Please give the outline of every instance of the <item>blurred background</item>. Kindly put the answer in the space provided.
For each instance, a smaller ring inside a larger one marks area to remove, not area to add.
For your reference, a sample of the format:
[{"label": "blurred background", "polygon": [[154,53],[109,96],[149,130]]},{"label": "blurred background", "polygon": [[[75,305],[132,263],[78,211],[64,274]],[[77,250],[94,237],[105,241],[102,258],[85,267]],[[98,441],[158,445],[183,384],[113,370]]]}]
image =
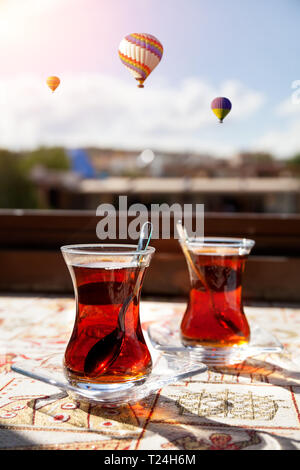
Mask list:
[{"label": "blurred background", "polygon": [[[134,200],[149,203],[155,188],[155,198],[162,202],[176,201],[203,202],[207,211],[299,213],[300,205],[300,92],[297,100],[300,77],[297,61],[299,45],[297,33],[300,16],[300,6],[297,0],[238,1],[172,0],[144,2],[136,0],[38,0],[0,0],[1,73],[0,80],[0,204],[2,208],[95,209],[103,199],[113,201],[121,188],[134,195]],[[134,79],[121,63],[118,56],[118,44],[125,35],[134,31],[151,33],[158,37],[164,46],[164,55],[160,64],[146,82],[144,90],[137,89]],[[209,106],[214,96],[229,96],[234,108],[223,124],[219,125]],[[62,84],[52,96],[45,82],[47,75],[59,75]],[[146,177],[145,185],[134,180]],[[160,194],[157,184],[164,188]]]},{"label": "blurred background", "polygon": [[[296,287],[300,263],[300,84],[298,27],[300,18],[299,0],[170,0],[145,2],[133,0],[0,0],[0,206],[2,258],[7,268],[0,285],[1,290],[65,290],[67,281],[55,275],[61,268],[54,254],[63,242],[95,241],[96,209],[103,201],[117,205],[119,195],[127,195],[129,203],[205,203],[206,235],[251,236],[255,238],[257,263],[248,276],[261,274],[261,288],[248,284],[249,298],[299,300]],[[134,31],[154,34],[164,45],[164,56],[141,90],[118,58],[118,47],[122,37]],[[210,103],[217,96],[227,96],[232,102],[232,111],[221,126],[211,111]],[[182,294],[186,289],[180,275],[172,288],[161,287],[153,294]],[[34,257],[49,256],[44,277],[32,266]],[[161,255],[179,256],[178,247],[171,243],[158,245]],[[58,75],[62,81],[53,95],[45,84],[48,75]],[[27,267],[21,277],[19,264]],[[25,259],[20,264],[21,251]]]}]

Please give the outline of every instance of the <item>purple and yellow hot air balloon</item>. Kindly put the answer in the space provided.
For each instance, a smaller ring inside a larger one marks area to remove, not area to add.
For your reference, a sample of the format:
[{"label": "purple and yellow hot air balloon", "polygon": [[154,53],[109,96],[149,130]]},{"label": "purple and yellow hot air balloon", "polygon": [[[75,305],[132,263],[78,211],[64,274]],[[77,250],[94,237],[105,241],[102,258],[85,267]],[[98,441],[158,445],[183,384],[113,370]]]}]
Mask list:
[{"label": "purple and yellow hot air balloon", "polygon": [[60,79],[56,76],[49,76],[46,81],[47,86],[54,92],[59,85],[60,83]]},{"label": "purple and yellow hot air balloon", "polygon": [[136,80],[139,82],[138,87],[143,89],[145,80],[159,63],[163,54],[163,47],[159,40],[152,35],[141,33],[134,33],[126,36],[121,42],[119,46],[119,56],[122,62],[130,71]]},{"label": "purple and yellow hot air balloon", "polygon": [[224,118],[228,115],[231,110],[232,106],[232,105],[229,99],[225,97],[218,97],[213,100],[211,104],[211,108],[214,113],[220,121],[220,123],[222,123]]}]

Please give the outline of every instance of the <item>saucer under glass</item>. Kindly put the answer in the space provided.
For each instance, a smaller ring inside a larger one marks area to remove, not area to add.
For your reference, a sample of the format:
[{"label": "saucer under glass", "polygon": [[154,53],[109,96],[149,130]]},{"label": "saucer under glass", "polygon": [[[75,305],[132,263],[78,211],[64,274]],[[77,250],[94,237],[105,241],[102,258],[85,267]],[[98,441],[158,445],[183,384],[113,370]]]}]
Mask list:
[{"label": "saucer under glass", "polygon": [[72,398],[108,406],[111,405],[121,405],[127,403],[134,403],[168,385],[202,373],[207,370],[207,366],[199,362],[195,363],[188,353],[183,354],[171,353],[164,354],[155,352],[153,353],[154,365],[152,371],[148,377],[142,382],[114,385],[108,390],[107,387],[103,387],[99,384],[86,383],[79,386],[72,386],[65,376],[62,363],[63,355],[63,351],[58,353],[53,353],[39,361],[26,360],[11,366],[13,371],[28,377],[56,387],[68,393]]},{"label": "saucer under glass", "polygon": [[269,332],[256,325],[250,325],[251,331],[251,337],[249,343],[240,346],[224,347],[184,346],[181,341],[180,334],[180,327],[181,317],[175,316],[163,322],[151,325],[148,330],[148,334],[153,347],[157,350],[167,353],[184,352],[190,355],[191,360],[196,363],[204,363],[208,365],[227,365],[240,363],[248,358],[262,354],[279,353],[283,351],[283,345]]}]

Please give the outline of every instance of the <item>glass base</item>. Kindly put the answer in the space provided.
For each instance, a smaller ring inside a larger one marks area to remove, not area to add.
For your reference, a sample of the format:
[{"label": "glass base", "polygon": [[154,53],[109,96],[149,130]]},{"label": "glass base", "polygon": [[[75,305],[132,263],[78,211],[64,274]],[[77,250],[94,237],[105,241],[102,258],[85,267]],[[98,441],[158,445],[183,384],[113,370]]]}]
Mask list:
[{"label": "glass base", "polygon": [[251,356],[250,352],[245,344],[244,346],[220,347],[216,348],[208,347],[188,347],[189,353],[192,360],[196,362],[200,361],[201,362],[212,365],[231,365],[239,363]]},{"label": "glass base", "polygon": [[65,374],[66,379],[71,386],[84,391],[88,391],[97,393],[100,392],[115,392],[127,390],[131,389],[134,386],[138,386],[144,383],[147,378],[147,376],[138,379],[125,382],[105,383],[95,383],[84,381],[70,377]]},{"label": "glass base", "polygon": [[164,354],[154,351],[151,354],[154,366],[151,372],[147,377],[140,380],[129,382],[101,384],[91,383],[72,383],[64,376],[63,360],[64,350],[48,357],[44,357],[39,361],[33,361],[27,360],[17,363],[12,366],[13,371],[23,375],[55,387],[67,392],[71,397],[81,401],[85,401],[106,406],[121,405],[123,404],[134,403],[142,399],[168,385],[202,373],[207,371],[207,366],[201,363],[192,361],[189,354],[183,353]]},{"label": "glass base", "polygon": [[152,344],[156,350],[163,351],[167,353],[181,352],[185,351],[190,357],[193,362],[219,366],[236,364],[242,362],[248,358],[262,354],[275,353],[279,353],[283,351],[283,345],[270,333],[256,325],[250,325],[251,335],[249,342],[240,346],[224,347],[194,346],[184,346],[181,340],[180,329],[181,318],[175,317],[162,323],[154,324],[149,327],[148,332],[149,337]]}]

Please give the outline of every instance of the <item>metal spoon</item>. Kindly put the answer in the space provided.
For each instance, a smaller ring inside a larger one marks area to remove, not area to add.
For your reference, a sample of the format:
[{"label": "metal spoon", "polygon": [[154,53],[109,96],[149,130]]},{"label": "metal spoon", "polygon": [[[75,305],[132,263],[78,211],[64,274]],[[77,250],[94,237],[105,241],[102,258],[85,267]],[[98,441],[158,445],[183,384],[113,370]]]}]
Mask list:
[{"label": "metal spoon", "polygon": [[187,260],[188,260],[190,266],[196,275],[207,291],[209,291],[209,289],[206,282],[204,277],[200,271],[197,268],[192,259],[188,249],[188,244],[189,240],[187,232],[184,226],[183,225],[181,220],[178,220],[176,226],[177,230],[180,237],[181,245],[182,243],[182,248]]},{"label": "metal spoon", "polygon": [[193,261],[188,249],[188,244],[189,240],[187,232],[183,225],[181,220],[179,220],[176,225],[177,229],[180,239],[182,248],[188,262],[190,266],[208,294],[212,310],[215,317],[222,325],[222,326],[232,330],[236,335],[241,335],[240,329],[229,319],[225,317],[224,313],[217,309],[215,304],[214,299],[213,293],[206,281],[205,277],[197,267]]},{"label": "metal spoon", "polygon": [[84,373],[90,377],[97,377],[103,374],[112,364],[118,357],[120,353],[125,335],[125,318],[128,307],[138,293],[139,286],[138,277],[140,272],[139,267],[144,255],[140,252],[145,252],[149,244],[152,234],[152,222],[147,222],[142,226],[137,249],[138,254],[134,256],[134,260],[137,263],[136,268],[137,271],[135,279],[135,284],[130,295],[126,299],[121,308],[118,317],[117,327],[110,333],[98,341],[91,349],[86,356],[84,366]]}]

